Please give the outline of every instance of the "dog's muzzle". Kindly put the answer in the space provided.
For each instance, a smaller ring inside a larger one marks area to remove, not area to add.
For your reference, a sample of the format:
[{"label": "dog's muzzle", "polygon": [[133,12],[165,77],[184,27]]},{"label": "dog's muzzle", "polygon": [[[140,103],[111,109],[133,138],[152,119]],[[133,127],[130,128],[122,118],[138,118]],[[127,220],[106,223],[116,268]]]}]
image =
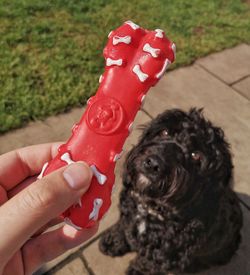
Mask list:
[{"label": "dog's muzzle", "polygon": [[161,172],[163,169],[162,160],[156,155],[153,155],[146,157],[142,164],[143,166],[143,170],[147,173],[153,174],[157,174]]},{"label": "dog's muzzle", "polygon": [[144,157],[141,164],[142,171],[145,175],[150,176],[164,176],[168,175],[175,166],[183,164],[183,163],[185,159],[185,154],[183,149],[180,145],[175,142],[167,141],[155,146],[154,145],[153,153]]}]

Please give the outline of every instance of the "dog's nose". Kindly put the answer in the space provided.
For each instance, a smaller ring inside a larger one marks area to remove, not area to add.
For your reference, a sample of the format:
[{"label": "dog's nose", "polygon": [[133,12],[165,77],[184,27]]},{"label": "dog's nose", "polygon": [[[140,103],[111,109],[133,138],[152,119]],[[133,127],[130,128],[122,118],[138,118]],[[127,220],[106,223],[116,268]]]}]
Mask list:
[{"label": "dog's nose", "polygon": [[156,156],[150,156],[146,158],[143,163],[143,166],[146,171],[152,173],[156,173],[160,172],[160,159]]}]

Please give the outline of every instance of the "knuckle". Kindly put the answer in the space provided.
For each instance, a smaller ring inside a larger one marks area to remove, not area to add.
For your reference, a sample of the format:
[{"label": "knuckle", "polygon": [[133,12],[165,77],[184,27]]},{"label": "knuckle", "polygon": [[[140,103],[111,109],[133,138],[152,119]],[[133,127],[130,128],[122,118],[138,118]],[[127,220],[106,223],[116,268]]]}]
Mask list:
[{"label": "knuckle", "polygon": [[24,196],[22,200],[22,204],[23,204],[25,208],[34,209],[43,209],[49,207],[53,204],[54,199],[54,192],[49,192],[48,188],[45,187],[47,186],[43,186],[43,188],[33,188],[27,189]]}]

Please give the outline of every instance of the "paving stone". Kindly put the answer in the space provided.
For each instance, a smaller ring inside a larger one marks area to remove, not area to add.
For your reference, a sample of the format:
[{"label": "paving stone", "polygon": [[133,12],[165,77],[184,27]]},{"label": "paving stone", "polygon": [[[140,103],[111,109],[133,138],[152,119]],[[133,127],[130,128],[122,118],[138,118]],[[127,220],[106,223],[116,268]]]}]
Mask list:
[{"label": "paving stone", "polygon": [[78,259],[73,260],[69,263],[60,269],[56,271],[52,272],[49,272],[49,274],[58,275],[87,275],[89,274],[80,258],[76,258]]},{"label": "paving stone", "polygon": [[33,122],[26,126],[20,129],[14,130],[3,135],[0,135],[0,154],[10,151],[14,149],[26,146],[31,145],[50,142],[63,141],[67,139],[70,135],[73,124],[77,122],[80,118],[84,111],[84,108],[75,108],[70,112],[65,114],[61,114],[55,117],[50,117],[43,122],[41,121]]},{"label": "paving stone", "polygon": [[250,173],[249,157],[250,153],[250,148],[249,144],[250,136],[250,102],[227,85],[220,81],[197,65],[182,68],[169,73],[160,81],[159,85],[150,92],[146,99],[144,108],[150,115],[155,116],[165,110],[171,108],[180,108],[186,110],[192,107],[205,107],[205,116],[217,125],[223,128],[227,138],[231,144],[234,158],[235,172],[235,189],[240,192],[245,192],[250,195],[250,187],[249,183]]},{"label": "paving stone", "polygon": [[113,258],[102,254],[99,250],[98,245],[98,241],[97,241],[93,243],[93,244],[83,251],[83,255],[87,261],[88,265],[91,269],[95,275],[105,275],[103,274],[112,275],[124,275],[130,261],[135,257],[135,253],[129,253],[122,257],[115,257]]},{"label": "paving stone", "polygon": [[[47,272],[56,266],[63,261],[68,257],[77,251],[82,245],[73,249],[69,250],[60,256],[49,262],[43,265],[34,275],[41,275]],[[85,274],[84,272],[83,274]]]},{"label": "paving stone", "polygon": [[197,60],[197,63],[201,65],[227,83],[231,84],[250,74],[250,46],[246,44],[242,44],[231,49],[228,49],[218,53],[212,54],[206,57]]},{"label": "paving stone", "polygon": [[[250,100],[250,76],[238,82],[232,86],[235,89],[241,94],[246,97],[246,98]],[[250,59],[249,62],[250,64]],[[249,70],[250,72],[250,69]]]}]

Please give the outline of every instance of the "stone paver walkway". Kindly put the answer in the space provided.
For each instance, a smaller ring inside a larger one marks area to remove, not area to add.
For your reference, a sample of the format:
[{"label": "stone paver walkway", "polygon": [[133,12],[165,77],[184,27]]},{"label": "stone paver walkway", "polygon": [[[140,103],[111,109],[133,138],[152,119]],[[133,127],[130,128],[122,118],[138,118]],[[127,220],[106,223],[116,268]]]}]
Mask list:
[{"label": "stone paver walkway", "polygon": [[[235,189],[243,200],[250,205],[250,186],[249,182],[250,174],[250,148],[249,144],[250,136],[250,45],[243,44],[234,48],[223,51],[198,60],[191,66],[175,70],[166,74],[157,86],[149,94],[143,109],[136,118],[135,125],[144,124],[163,111],[169,108],[180,108],[187,110],[191,107],[204,107],[206,116],[219,126],[223,128],[232,147],[233,157],[235,168]],[[112,258],[102,255],[98,249],[98,240],[103,231],[115,222],[119,215],[117,206],[121,187],[121,173],[124,156],[119,162],[116,168],[117,179],[116,183],[117,191],[113,196],[113,204],[108,214],[100,226],[98,234],[82,246],[72,250],[44,266],[38,273],[41,274],[47,271],[47,274],[68,275],[86,274],[105,275],[123,275],[134,254],[130,254],[120,258]],[[70,128],[81,116],[83,109],[75,109],[69,113],[50,118],[43,122],[32,123],[26,127],[0,136],[0,154],[16,148],[27,145],[61,140],[65,140],[70,134]],[[229,264],[223,267],[214,268],[198,275],[250,275],[250,212],[243,208],[244,216],[244,227],[242,231],[243,239],[241,246],[238,252]],[[140,131],[135,128],[127,141],[125,147],[125,153],[129,150],[133,144],[136,144]]]}]

